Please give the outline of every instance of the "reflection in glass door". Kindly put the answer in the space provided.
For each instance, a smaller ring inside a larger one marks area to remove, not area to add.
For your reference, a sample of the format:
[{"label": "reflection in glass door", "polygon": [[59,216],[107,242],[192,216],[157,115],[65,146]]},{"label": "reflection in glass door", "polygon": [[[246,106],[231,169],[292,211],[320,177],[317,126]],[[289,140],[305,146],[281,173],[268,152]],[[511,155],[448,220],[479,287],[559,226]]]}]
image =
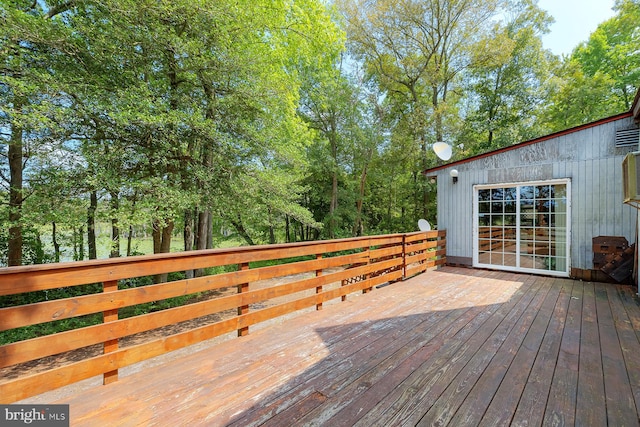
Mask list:
[{"label": "reflection in glass door", "polygon": [[565,276],[569,274],[569,240],[569,220],[570,180],[564,180],[499,186],[475,186],[474,265],[518,271],[543,272],[550,274]]}]

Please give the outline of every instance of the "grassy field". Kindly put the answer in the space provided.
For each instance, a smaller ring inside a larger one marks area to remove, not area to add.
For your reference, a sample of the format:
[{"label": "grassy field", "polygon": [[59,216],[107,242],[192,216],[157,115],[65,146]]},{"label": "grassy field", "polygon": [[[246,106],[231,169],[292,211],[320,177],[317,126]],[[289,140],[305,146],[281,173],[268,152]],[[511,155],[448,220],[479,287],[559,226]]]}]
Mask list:
[{"label": "grassy field", "polygon": [[[138,237],[132,239],[132,255],[142,255],[153,254],[153,241],[151,237]],[[97,255],[98,259],[104,259],[109,257],[110,251],[110,246],[111,242],[109,236],[102,235],[97,237]],[[181,235],[172,236],[170,252],[182,252],[184,249],[184,241]],[[241,246],[242,242],[236,239],[228,239],[215,242],[214,247],[234,247]],[[73,249],[68,247],[62,247],[61,262],[73,261]],[[126,256],[127,250],[127,240],[125,236],[120,243],[120,252],[122,256]],[[46,253],[53,253],[53,247],[50,241],[43,241]],[[88,257],[88,250],[85,243],[85,257]]]},{"label": "grassy field", "polygon": [[[151,237],[145,238],[132,238],[132,253],[140,255],[153,254],[153,241]],[[172,236],[170,252],[180,252],[184,250],[184,241],[182,236]],[[109,256],[110,248],[110,239],[106,237],[103,245],[102,242],[98,243],[100,247],[98,250],[98,258],[106,258]],[[127,246],[127,241],[126,238],[120,242],[120,251],[123,256],[126,256]]]}]

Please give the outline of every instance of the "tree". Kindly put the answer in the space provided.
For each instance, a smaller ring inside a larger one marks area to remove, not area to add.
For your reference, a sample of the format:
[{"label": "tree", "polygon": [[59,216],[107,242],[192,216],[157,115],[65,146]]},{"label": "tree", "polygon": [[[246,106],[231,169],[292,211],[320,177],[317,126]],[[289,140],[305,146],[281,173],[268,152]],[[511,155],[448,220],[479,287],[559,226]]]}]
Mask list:
[{"label": "tree", "polygon": [[576,61],[569,58],[556,67],[550,83],[551,90],[546,110],[546,114],[550,132],[566,129],[603,118],[621,112],[620,108],[615,110],[606,100],[610,97],[610,89],[613,84],[612,80],[607,76],[599,73],[591,77],[586,76],[580,64]]},{"label": "tree", "polygon": [[637,54],[640,50],[640,34],[637,28],[640,21],[640,3],[636,0],[618,0],[615,4],[616,15],[598,26],[586,42],[575,48],[570,57],[566,58],[555,74],[555,89],[547,113],[553,130],[564,129],[615,114],[630,109],[640,78],[640,58]]},{"label": "tree", "polygon": [[23,205],[25,198],[25,165],[30,156],[37,151],[37,146],[54,133],[55,126],[51,119],[59,105],[56,104],[56,81],[50,77],[48,66],[54,61],[57,49],[64,48],[66,36],[65,28],[61,16],[71,5],[67,3],[59,3],[16,1],[3,4],[0,8],[0,88],[0,140],[6,149],[0,150],[0,154],[7,163],[2,168],[2,179],[8,188],[8,265],[22,265],[23,237]]},{"label": "tree", "polygon": [[586,76],[593,77],[600,73],[609,77],[612,83],[611,90],[611,95],[608,100],[625,109],[630,109],[637,90],[637,85],[640,78],[640,61],[637,54],[640,50],[640,34],[638,30],[638,22],[640,22],[640,3],[636,0],[618,0],[615,5],[616,15],[598,26],[587,42],[578,46],[572,55],[581,66]]},{"label": "tree", "polygon": [[317,171],[320,175],[315,181],[322,180],[323,175],[329,177],[329,191],[327,191],[329,202],[326,214],[325,230],[328,238],[333,239],[337,237],[337,218],[339,202],[339,182],[343,174],[348,147],[351,141],[347,141],[347,126],[355,121],[359,102],[353,88],[342,72],[341,58],[335,58],[335,63],[323,70],[307,70],[302,89],[303,96],[301,102],[300,113],[311,128],[317,130],[316,149],[308,153],[317,153],[313,160],[316,166],[323,165],[321,169]]},{"label": "tree", "polygon": [[32,164],[34,171],[30,178],[30,195],[25,201],[25,223],[34,229],[50,229],[50,237],[53,247],[53,261],[60,262],[65,253],[65,248],[73,249],[72,259],[77,260],[83,259],[83,243],[81,237],[84,224],[84,213],[87,208],[87,199],[82,197],[84,190],[81,177],[73,175],[79,170],[82,175],[82,169],[77,169],[63,163],[70,158],[75,158],[74,154],[59,150],[55,155],[48,156]]},{"label": "tree", "polygon": [[[374,1],[344,0],[338,3],[345,16],[350,48],[353,55],[364,63],[369,76],[382,88],[390,113],[388,125],[393,135],[389,142],[399,148],[390,148],[389,153],[399,153],[406,163],[392,170],[398,174],[407,174],[403,181],[414,188],[414,196],[407,198],[413,202],[411,210],[412,221],[429,215],[429,186],[419,175],[434,159],[427,150],[430,143],[452,138],[457,130],[457,110],[459,77],[476,61],[488,61],[490,56],[474,54],[474,48],[489,35],[490,23],[497,10],[497,2],[492,0],[473,0],[397,1],[383,0]],[[407,209],[401,209],[403,216]]]},{"label": "tree", "polygon": [[[309,227],[319,226],[300,205],[304,188],[298,186],[305,164],[303,151],[312,138],[297,113],[302,69],[341,52],[344,40],[322,3],[316,0],[284,1],[211,1],[207,0],[155,1],[108,0],[100,2],[13,2],[0,8],[2,73],[0,84],[3,109],[0,115],[2,169],[10,209],[2,210],[9,227],[10,263],[20,259],[24,198],[25,155],[48,154],[35,144],[67,144],[83,159],[72,179],[86,202],[89,257],[97,257],[95,224],[100,212],[107,212],[112,225],[112,256],[118,256],[121,231],[143,223],[152,224],[156,252],[168,251],[173,229],[184,222],[186,249],[211,247],[212,212],[220,212],[222,217],[242,210],[247,201],[228,196],[231,188],[240,196],[247,187],[262,191],[271,217],[269,239],[276,239],[278,223],[292,218]],[[66,168],[39,183],[38,195],[60,188],[62,176],[70,177]],[[36,213],[44,201],[33,196],[29,209]],[[78,194],[65,193],[71,201]]]},{"label": "tree", "polygon": [[494,37],[484,41],[476,49],[476,54],[486,56],[486,52],[493,52],[490,61],[474,61],[474,65],[468,78],[468,86],[465,123],[458,138],[458,143],[466,145],[464,153],[470,155],[488,151],[530,139],[541,135],[545,129],[539,119],[540,107],[545,101],[548,76],[553,58],[549,52],[544,51],[540,36],[548,31],[552,18],[531,0],[513,2],[505,16],[505,24],[496,24],[493,30]]}]

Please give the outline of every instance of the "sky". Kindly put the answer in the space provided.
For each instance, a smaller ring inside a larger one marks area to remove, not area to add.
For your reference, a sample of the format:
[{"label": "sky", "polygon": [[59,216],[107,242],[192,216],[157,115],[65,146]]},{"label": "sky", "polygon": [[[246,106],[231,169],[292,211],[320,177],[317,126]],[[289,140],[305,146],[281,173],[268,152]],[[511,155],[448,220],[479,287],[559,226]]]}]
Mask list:
[{"label": "sky", "polygon": [[613,6],[615,0],[538,0],[538,6],[547,11],[554,17],[555,21],[550,28],[551,32],[542,37],[544,47],[551,50],[556,55],[569,55],[573,49],[582,41],[586,41],[598,25],[614,15]]}]

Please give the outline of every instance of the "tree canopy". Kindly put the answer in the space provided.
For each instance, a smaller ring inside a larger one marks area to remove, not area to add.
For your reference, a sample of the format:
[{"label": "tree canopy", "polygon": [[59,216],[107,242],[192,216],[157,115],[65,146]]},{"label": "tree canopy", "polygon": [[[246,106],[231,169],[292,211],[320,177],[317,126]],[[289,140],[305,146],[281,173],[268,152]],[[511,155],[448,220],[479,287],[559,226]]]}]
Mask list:
[{"label": "tree canopy", "polygon": [[155,252],[169,252],[177,236],[182,250],[210,248],[228,238],[235,244],[257,244],[415,230],[419,217],[435,223],[435,190],[420,172],[439,163],[429,147],[439,140],[454,145],[456,158],[484,152],[628,110],[640,80],[640,42],[640,5],[637,0],[617,0],[614,17],[601,24],[570,56],[559,58],[543,48],[541,38],[554,19],[533,0],[335,0],[298,0],[50,1],[0,0],[0,264],[9,265],[87,258],[103,257],[135,254],[134,236],[147,236]]}]

